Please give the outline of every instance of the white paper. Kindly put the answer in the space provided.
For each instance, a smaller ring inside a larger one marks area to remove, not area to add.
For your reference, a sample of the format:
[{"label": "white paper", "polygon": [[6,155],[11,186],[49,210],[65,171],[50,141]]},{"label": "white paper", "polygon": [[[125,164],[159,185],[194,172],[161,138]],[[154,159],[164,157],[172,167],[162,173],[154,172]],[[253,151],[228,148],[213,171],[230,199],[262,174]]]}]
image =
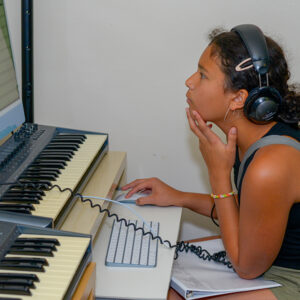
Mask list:
[{"label": "white paper", "polygon": [[[214,295],[253,290],[275,287],[281,285],[273,281],[269,281],[259,278],[250,280],[242,279],[231,269],[220,263],[199,259],[195,254],[191,253],[179,252],[179,256],[177,260],[174,261],[172,273],[171,286],[181,294],[186,299],[192,299],[205,297]],[[211,254],[225,250],[221,239],[215,239],[215,240],[193,243],[195,245],[207,250]]]}]

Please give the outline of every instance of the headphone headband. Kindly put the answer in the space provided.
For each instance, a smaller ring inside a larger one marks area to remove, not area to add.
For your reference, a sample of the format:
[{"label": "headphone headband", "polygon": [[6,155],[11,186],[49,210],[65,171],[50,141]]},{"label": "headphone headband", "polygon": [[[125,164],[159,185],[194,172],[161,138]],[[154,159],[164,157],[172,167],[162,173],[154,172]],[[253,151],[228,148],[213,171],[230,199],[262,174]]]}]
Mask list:
[{"label": "headphone headband", "polygon": [[265,38],[262,32],[259,27],[251,24],[242,24],[244,25],[239,25],[231,29],[231,31],[236,32],[243,42],[252,60],[253,65],[257,73],[261,75],[268,73],[270,61],[269,58],[268,50]]},{"label": "headphone headband", "polygon": [[[268,77],[268,73],[270,65],[270,62],[266,40],[264,35],[261,30],[257,26],[250,24],[242,24],[244,25],[239,25],[231,29],[231,31],[236,33],[240,37],[248,52],[251,58],[253,66],[259,78],[259,87],[252,89],[249,93],[244,105],[244,115],[250,120],[255,123],[264,124],[275,119],[282,103],[282,98],[279,92],[274,88],[269,86]],[[261,76],[262,75],[266,76],[266,85],[262,87]]]}]

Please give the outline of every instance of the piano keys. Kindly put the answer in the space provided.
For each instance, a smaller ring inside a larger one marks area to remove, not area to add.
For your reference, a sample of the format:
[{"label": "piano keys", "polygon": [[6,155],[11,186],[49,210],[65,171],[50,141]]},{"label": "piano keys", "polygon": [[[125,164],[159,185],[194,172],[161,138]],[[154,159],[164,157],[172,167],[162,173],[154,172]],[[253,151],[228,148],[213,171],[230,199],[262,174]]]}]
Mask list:
[{"label": "piano keys", "polygon": [[74,294],[78,283],[80,279],[91,259],[91,240],[90,236],[86,235],[28,226],[17,225],[12,223],[0,222],[0,299],[39,299],[48,300],[71,299]]},{"label": "piano keys", "polygon": [[[62,189],[69,188],[75,192],[81,192],[90,177],[100,161],[107,151],[108,147],[107,135],[68,129],[32,124],[26,124],[13,136],[0,147],[0,182],[14,182],[18,180],[21,183],[30,185],[25,189],[17,185],[0,186],[0,212],[8,212],[9,216],[16,215],[14,221],[18,221],[18,215],[23,217],[25,215],[29,216],[33,223],[38,219],[33,216],[49,218],[53,221],[54,227],[59,228],[74,203],[75,199],[68,190],[62,193],[56,188],[46,191],[54,185],[59,185]],[[41,185],[39,191],[29,184]]]}]

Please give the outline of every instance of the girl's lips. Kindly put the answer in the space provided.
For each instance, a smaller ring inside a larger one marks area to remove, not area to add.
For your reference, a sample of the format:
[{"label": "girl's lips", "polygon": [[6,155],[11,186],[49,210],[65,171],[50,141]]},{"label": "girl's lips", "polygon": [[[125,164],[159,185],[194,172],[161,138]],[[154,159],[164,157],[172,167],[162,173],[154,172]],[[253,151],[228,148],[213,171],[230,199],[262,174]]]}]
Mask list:
[{"label": "girl's lips", "polygon": [[192,103],[192,101],[188,98],[187,97],[186,101],[190,106]]}]

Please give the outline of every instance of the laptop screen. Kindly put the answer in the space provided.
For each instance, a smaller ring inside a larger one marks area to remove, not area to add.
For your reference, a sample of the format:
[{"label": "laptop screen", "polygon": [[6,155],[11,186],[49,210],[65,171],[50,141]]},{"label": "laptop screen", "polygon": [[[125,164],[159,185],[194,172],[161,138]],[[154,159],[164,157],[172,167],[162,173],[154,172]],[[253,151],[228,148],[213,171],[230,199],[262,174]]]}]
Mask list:
[{"label": "laptop screen", "polygon": [[12,131],[21,125],[25,120],[23,105],[21,99],[19,92],[18,87],[12,51],[9,35],[9,30],[7,24],[5,9],[4,5],[3,0],[0,0],[0,140],[6,136]]}]

